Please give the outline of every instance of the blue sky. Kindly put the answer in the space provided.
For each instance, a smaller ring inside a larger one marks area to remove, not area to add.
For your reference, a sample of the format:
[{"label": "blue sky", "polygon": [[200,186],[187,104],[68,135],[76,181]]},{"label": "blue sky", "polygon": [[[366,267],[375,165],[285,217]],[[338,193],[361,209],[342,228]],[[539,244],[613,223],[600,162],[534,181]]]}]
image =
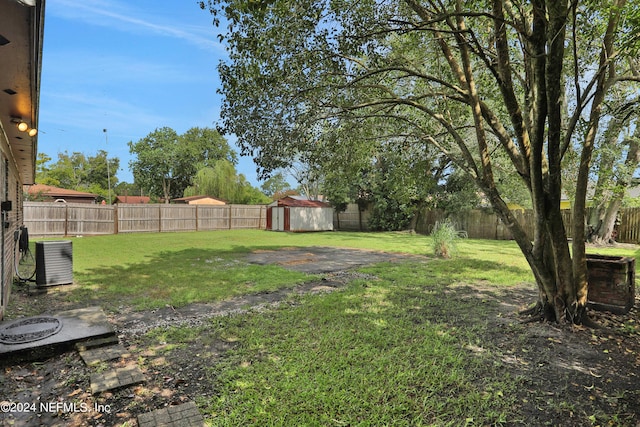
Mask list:
[{"label": "blue sky", "polygon": [[[93,156],[100,150],[107,150],[109,157],[120,158],[120,169],[117,174],[120,181],[134,182],[128,165],[131,158],[127,144],[130,140],[136,142],[157,128],[167,126],[181,134],[192,127],[214,127],[219,120],[221,97],[216,91],[220,84],[217,69],[220,60],[226,58],[225,48],[217,40],[218,29],[213,26],[210,12],[200,9],[196,1],[162,0],[46,0],[46,7],[39,119],[38,152],[47,154],[55,161],[59,152],[79,152]],[[246,157],[241,159],[237,168],[255,186],[259,186],[253,161]],[[233,137],[226,136],[234,148]]]}]

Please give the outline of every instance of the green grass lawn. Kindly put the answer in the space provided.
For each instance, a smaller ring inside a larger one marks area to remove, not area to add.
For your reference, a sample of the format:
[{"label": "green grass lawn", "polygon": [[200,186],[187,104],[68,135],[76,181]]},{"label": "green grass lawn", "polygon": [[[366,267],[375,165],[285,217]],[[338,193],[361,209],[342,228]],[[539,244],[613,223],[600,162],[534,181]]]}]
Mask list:
[{"label": "green grass lawn", "polygon": [[[249,251],[286,247],[333,246],[400,252],[427,256],[398,263],[382,263],[358,269],[367,275],[352,281],[342,290],[327,294],[296,296],[274,309],[212,319],[204,326],[155,329],[134,340],[142,367],[175,375],[195,364],[207,372],[199,381],[207,381],[206,395],[192,396],[210,425],[309,426],[421,426],[522,424],[517,395],[525,380],[502,362],[505,349],[497,347],[495,325],[487,320],[496,317],[503,293],[518,285],[534,286],[531,273],[514,241],[461,240],[454,258],[445,260],[433,257],[429,237],[404,233],[347,233],[339,232],[296,234],[249,230],[212,232],[123,235],[73,238],[75,288],[65,294],[67,299],[93,301],[116,312],[126,305],[141,309],[226,299],[237,295],[277,289],[318,278],[278,267],[251,265],[242,260]],[[636,251],[606,248],[598,253],[637,256]],[[546,410],[564,413],[563,402],[548,402]],[[229,344],[221,356],[212,350],[215,342]],[[497,334],[519,334],[518,326],[508,326]],[[162,364],[147,358],[161,342],[156,355]],[[600,420],[604,423],[616,414],[605,414]]]},{"label": "green grass lawn", "polygon": [[[243,261],[243,255],[252,251],[274,249],[284,247],[329,246],[357,248],[433,256],[429,236],[404,233],[360,233],[338,232],[312,233],[283,233],[258,230],[233,230],[208,232],[125,234],[91,237],[73,238],[73,264],[75,288],[64,295],[72,303],[99,303],[108,311],[116,311],[124,305],[139,309],[151,309],[168,305],[176,307],[195,302],[217,301],[244,294],[268,291],[295,285],[312,279],[307,275],[275,266],[252,265]],[[455,260],[451,262],[437,260],[431,269],[452,280],[487,281],[494,285],[506,285],[533,281],[528,266],[514,242],[464,239],[459,242]],[[607,249],[598,252],[637,256],[632,250]]]}]

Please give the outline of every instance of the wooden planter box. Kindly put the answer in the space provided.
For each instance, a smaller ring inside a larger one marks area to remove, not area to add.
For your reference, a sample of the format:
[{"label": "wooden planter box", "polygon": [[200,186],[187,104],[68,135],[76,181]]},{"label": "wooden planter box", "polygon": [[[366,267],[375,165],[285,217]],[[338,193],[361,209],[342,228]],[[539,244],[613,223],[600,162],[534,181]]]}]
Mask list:
[{"label": "wooden planter box", "polygon": [[627,313],[634,306],[635,298],[635,259],[630,257],[610,256],[587,254],[588,286],[588,302],[589,306],[597,310],[604,311],[610,311],[614,313],[621,314]]}]

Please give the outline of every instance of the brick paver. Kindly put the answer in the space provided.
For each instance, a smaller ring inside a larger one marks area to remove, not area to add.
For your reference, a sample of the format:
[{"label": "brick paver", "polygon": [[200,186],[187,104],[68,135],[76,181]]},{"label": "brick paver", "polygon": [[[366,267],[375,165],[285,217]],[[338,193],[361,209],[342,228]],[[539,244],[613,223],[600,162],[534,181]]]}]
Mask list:
[{"label": "brick paver", "polygon": [[118,344],[113,346],[95,348],[88,350],[78,352],[87,366],[95,365],[99,363],[113,360],[128,356],[130,355],[122,345]]},{"label": "brick paver", "polygon": [[138,416],[138,427],[203,427],[204,420],[197,407],[194,402],[188,402],[183,404],[175,406],[170,406],[165,408],[142,414]]},{"label": "brick paver", "polygon": [[91,374],[91,390],[94,395],[104,391],[117,389],[132,385],[141,383],[145,381],[144,375],[136,365],[132,365],[125,367],[99,373],[95,373]]},{"label": "brick paver", "polygon": [[105,337],[96,338],[82,341],[75,344],[76,349],[79,351],[85,351],[93,348],[106,346],[116,344],[120,342],[118,338],[114,333],[112,335]]}]

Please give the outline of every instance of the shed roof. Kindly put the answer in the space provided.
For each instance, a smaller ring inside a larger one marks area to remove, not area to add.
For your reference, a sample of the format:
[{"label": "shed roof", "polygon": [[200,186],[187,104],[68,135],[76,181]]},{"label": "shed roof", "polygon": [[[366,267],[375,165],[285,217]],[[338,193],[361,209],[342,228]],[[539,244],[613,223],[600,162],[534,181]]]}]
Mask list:
[{"label": "shed roof", "polygon": [[282,207],[311,207],[330,208],[331,206],[327,203],[315,200],[301,200],[288,196],[281,199],[277,200],[277,206]]}]

